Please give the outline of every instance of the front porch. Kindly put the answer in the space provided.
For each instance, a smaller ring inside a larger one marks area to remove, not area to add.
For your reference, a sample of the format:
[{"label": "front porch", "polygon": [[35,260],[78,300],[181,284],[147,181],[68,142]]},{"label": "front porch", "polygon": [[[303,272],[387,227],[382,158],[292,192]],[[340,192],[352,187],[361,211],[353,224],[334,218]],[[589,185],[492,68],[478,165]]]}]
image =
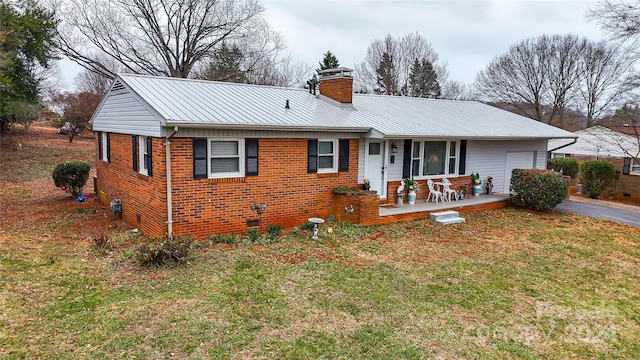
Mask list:
[{"label": "front porch", "polygon": [[468,212],[476,212],[493,210],[503,208],[507,206],[509,202],[509,197],[505,194],[482,194],[479,196],[473,196],[457,201],[453,200],[436,204],[435,202],[417,201],[413,205],[406,203],[398,205],[386,204],[380,205],[378,209],[378,218],[375,224],[387,224],[418,219],[428,218],[432,212],[437,212],[449,210],[457,211],[461,213]]},{"label": "front porch", "polygon": [[438,211],[452,210],[461,212],[472,211],[484,205],[499,202],[504,202],[508,201],[508,196],[504,194],[482,194],[478,196],[471,196],[458,201],[454,200],[450,201],[436,203],[432,201],[428,202],[421,200],[417,201],[412,205],[407,203],[399,204],[381,204],[378,211],[380,217],[414,213],[428,213]]},{"label": "front porch", "polygon": [[419,200],[413,205],[407,203],[401,204],[380,204],[378,196],[360,196],[334,195],[332,213],[336,216],[337,220],[358,223],[364,225],[387,224],[424,218],[428,218],[432,212],[451,210],[457,211],[461,213],[487,211],[507,207],[510,198],[505,194],[482,194],[476,197],[472,196],[459,201],[441,202],[437,203]]}]

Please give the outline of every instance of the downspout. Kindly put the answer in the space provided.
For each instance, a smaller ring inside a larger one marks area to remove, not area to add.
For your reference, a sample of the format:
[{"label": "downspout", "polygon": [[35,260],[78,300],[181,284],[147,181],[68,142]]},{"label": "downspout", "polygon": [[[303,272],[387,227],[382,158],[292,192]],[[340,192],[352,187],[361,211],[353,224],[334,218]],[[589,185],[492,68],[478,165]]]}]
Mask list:
[{"label": "downspout", "polygon": [[557,147],[553,149],[548,150],[549,158],[551,157],[551,153],[562,148],[572,145],[576,143],[577,143],[578,138],[573,138],[575,139],[571,142],[567,144]]},{"label": "downspout", "polygon": [[171,139],[178,133],[178,126],[175,126],[172,133],[166,137],[166,141],[165,143],[166,149],[165,153],[167,158],[165,159],[166,165],[167,203],[167,235],[171,240],[173,237],[172,233],[173,231],[172,202],[172,188],[171,177],[172,179],[171,170],[171,151],[170,153]]}]

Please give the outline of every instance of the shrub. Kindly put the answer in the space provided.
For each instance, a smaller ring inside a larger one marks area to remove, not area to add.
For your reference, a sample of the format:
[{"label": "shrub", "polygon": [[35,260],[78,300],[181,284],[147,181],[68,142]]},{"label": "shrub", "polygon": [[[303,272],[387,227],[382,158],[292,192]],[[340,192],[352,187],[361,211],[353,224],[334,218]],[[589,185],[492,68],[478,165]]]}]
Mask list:
[{"label": "shrub", "polygon": [[166,239],[160,242],[154,242],[138,245],[133,248],[135,260],[142,266],[157,266],[157,267],[170,264],[180,264],[185,263],[191,247],[191,238],[187,237],[181,237],[183,238]]},{"label": "shrub", "polygon": [[217,234],[215,235],[210,235],[208,238],[211,243],[212,244],[216,244],[220,243],[229,244],[231,245],[240,243],[242,240],[239,235],[235,234]]},{"label": "shrub", "polygon": [[272,237],[276,237],[279,235],[283,228],[281,225],[277,224],[271,224],[267,226],[267,233]]},{"label": "shrub", "polygon": [[537,210],[553,208],[559,204],[565,198],[567,191],[567,184],[564,178],[561,174],[547,170],[525,169],[513,169],[510,186],[511,197],[511,201],[517,205],[526,207]]},{"label": "shrub", "polygon": [[579,168],[579,164],[575,159],[571,158],[555,158],[553,159],[549,159],[547,163],[547,169],[552,170],[558,172],[562,171],[563,175],[570,176],[573,180],[578,174]]},{"label": "shrub", "polygon": [[583,189],[583,193],[592,198],[597,199],[600,194],[615,184],[616,175],[616,171],[613,165],[606,161],[600,160],[592,160],[583,162],[580,166],[580,179]]},{"label": "shrub", "polygon": [[82,190],[89,178],[90,165],[87,162],[74,160],[59,164],[56,166],[52,174],[53,179],[56,187],[60,187],[67,192],[69,192],[74,198],[82,194]]},{"label": "shrub", "polygon": [[337,187],[332,190],[334,195],[351,195],[362,196],[371,195],[375,195],[378,193],[374,190],[364,190],[357,187],[354,187],[350,188],[346,185],[342,185]]},{"label": "shrub", "polygon": [[253,242],[255,242],[259,240],[260,238],[260,231],[256,229],[248,229],[246,235],[247,239]]}]

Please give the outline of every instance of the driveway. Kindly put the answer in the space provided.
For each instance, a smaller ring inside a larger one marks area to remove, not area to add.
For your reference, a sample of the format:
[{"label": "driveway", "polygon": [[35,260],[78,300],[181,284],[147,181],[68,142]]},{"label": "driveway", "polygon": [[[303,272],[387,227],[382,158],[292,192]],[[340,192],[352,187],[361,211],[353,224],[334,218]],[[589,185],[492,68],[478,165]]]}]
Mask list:
[{"label": "driveway", "polygon": [[581,198],[566,199],[554,209],[558,211],[584,215],[586,216],[608,220],[620,223],[631,225],[636,227],[640,227],[640,207],[637,206],[623,205],[610,202]]}]

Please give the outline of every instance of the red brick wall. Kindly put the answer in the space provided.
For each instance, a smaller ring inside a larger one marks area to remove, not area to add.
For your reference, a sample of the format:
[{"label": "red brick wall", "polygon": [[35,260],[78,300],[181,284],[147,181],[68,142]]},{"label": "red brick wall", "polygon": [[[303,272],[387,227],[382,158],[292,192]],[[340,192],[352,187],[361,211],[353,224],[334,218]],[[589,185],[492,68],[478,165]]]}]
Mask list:
[{"label": "red brick wall", "polygon": [[329,174],[307,173],[307,139],[259,139],[259,175],[228,179],[193,179],[192,138],[174,138],[172,149],[172,173],[174,234],[179,235],[191,234],[200,239],[214,233],[245,233],[248,229],[247,220],[259,220],[260,216],[249,208],[255,203],[268,206],[262,215],[260,229],[264,232],[269,224],[279,224],[286,228],[300,225],[311,217],[326,218],[330,214],[332,189],[340,185],[355,186],[357,182],[358,156],[358,140],[351,140],[350,148],[349,171]]},{"label": "red brick wall", "polygon": [[331,78],[324,80],[320,80],[319,84],[320,94],[328,97],[342,103],[352,103],[353,89],[353,78],[340,77],[338,78]]},{"label": "red brick wall", "polygon": [[[377,223],[379,216],[379,196],[375,195],[362,196],[350,195],[335,195],[334,193],[332,201],[332,212],[338,221],[344,221],[356,224],[370,225]],[[353,212],[349,214],[347,213],[346,209],[351,209],[353,206]]]},{"label": "red brick wall", "polygon": [[[165,157],[165,151],[162,139],[152,138],[152,164],[153,176],[145,176],[133,170],[132,159],[132,135],[110,133],[110,148],[111,158],[109,163],[97,159],[96,163],[98,195],[104,205],[108,205],[115,198],[121,199],[123,203],[122,219],[143,231],[147,235],[155,237],[163,237],[167,230],[166,197],[166,181],[164,161]],[[99,196],[101,192],[106,196]]]}]

